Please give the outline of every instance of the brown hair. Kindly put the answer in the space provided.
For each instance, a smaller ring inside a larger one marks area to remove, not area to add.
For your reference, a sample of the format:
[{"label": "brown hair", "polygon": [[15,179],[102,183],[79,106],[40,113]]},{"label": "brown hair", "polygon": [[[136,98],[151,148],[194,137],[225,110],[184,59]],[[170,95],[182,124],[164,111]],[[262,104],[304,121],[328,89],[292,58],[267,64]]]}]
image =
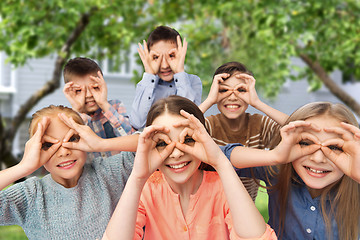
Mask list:
[{"label": "brown hair", "polygon": [[[330,185],[324,189],[320,196],[320,203],[323,217],[326,225],[328,235],[330,238],[331,228],[331,218],[334,217],[337,223],[340,239],[357,239],[359,231],[360,203],[360,185],[348,176],[346,174],[335,183]],[[339,121],[348,123],[358,127],[357,120],[350,110],[341,104],[334,104],[327,102],[314,102],[299,108],[289,117],[285,124],[285,125],[292,121],[303,120],[313,117],[325,116],[338,119]],[[278,179],[277,184],[273,186],[275,190],[279,191],[279,207],[280,215],[279,219],[280,223],[280,227],[279,232],[282,233],[285,221],[285,213],[288,201],[290,188],[293,183],[299,183],[297,176],[291,162],[283,165],[270,168],[270,175],[277,175]],[[326,199],[330,199],[330,205],[326,204]],[[280,139],[275,139],[276,143],[278,143]]]},{"label": "brown hair", "polygon": [[88,58],[80,57],[75,57],[77,58],[70,59],[66,64],[64,68],[63,73],[65,83],[70,82],[71,80],[71,76],[84,76],[90,74],[97,76],[97,72],[100,71],[103,76],[101,69],[98,64],[94,61]]},{"label": "brown hair", "polygon": [[173,28],[171,28],[167,26],[159,26],[153,30],[150,34],[147,41],[147,45],[149,50],[155,44],[160,41],[164,41],[171,42],[175,43],[177,47],[177,36],[180,36],[181,39],[181,37],[179,33]]},{"label": "brown hair", "polygon": [[239,62],[234,61],[232,62],[228,62],[224,64],[217,68],[213,76],[213,77],[218,74],[225,73],[226,73],[230,74],[230,78],[235,72],[245,73],[249,75],[253,76],[253,74],[250,70],[249,71],[245,65]]},{"label": "brown hair", "polygon": [[37,126],[41,119],[46,116],[49,117],[57,117],[58,112],[59,113],[63,113],[67,115],[68,117],[72,117],[75,122],[82,125],[85,124],[79,114],[70,108],[61,105],[55,106],[56,105],[51,105],[47,107],[46,107],[35,112],[32,116],[29,127],[29,134],[31,138],[37,130]]}]

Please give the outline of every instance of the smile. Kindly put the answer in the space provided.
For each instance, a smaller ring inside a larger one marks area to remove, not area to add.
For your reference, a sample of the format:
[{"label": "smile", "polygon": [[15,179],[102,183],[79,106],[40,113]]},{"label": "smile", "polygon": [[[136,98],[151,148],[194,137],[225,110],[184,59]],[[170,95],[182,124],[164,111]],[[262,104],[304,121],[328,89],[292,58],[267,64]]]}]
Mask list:
[{"label": "smile", "polygon": [[70,161],[60,164],[57,165],[57,167],[65,167],[69,166],[77,161],[75,160],[71,160],[73,161]]},{"label": "smile", "polygon": [[174,165],[166,165],[169,167],[175,169],[179,169],[184,167],[188,165],[190,162],[185,162],[180,164]]},{"label": "smile", "polygon": [[228,104],[230,105],[225,105],[225,107],[231,109],[235,109],[241,107],[239,105],[235,105],[231,104],[232,105]]},{"label": "smile", "polygon": [[305,170],[306,169],[311,172],[314,173],[318,174],[322,174],[327,173],[332,171],[324,170],[318,170],[305,166]]}]

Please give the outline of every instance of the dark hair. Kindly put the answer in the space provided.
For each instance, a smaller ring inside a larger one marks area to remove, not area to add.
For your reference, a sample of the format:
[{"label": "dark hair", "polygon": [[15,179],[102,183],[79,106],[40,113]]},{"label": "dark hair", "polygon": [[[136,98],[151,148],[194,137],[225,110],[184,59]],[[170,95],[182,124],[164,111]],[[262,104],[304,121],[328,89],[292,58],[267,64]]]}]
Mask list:
[{"label": "dark hair", "polygon": [[153,30],[150,34],[147,41],[147,45],[149,50],[155,44],[160,41],[165,41],[174,42],[177,46],[177,36],[180,36],[181,39],[181,37],[179,33],[173,28],[171,28],[167,26],[159,26]]},{"label": "dark hair", "polygon": [[146,126],[150,126],[155,119],[161,115],[167,112],[167,113],[176,115],[180,115],[180,110],[183,110],[193,115],[200,120],[200,121],[205,127],[205,119],[202,112],[195,103],[188,99],[180,96],[175,95],[171,95],[171,96],[159,100],[154,103],[150,109],[147,116]]},{"label": "dark hair", "polygon": [[91,59],[82,57],[75,57],[77,58],[70,59],[66,64],[63,71],[64,79],[65,83],[71,81],[71,76],[84,76],[88,74],[94,74],[96,77],[99,70],[103,76],[101,69],[97,63]]},{"label": "dark hair", "polygon": [[253,76],[253,73],[249,70],[247,69],[245,65],[239,62],[234,61],[232,62],[228,62],[222,65],[218,68],[216,70],[213,76],[213,77],[218,74],[225,73],[229,73],[231,77],[235,72],[247,73],[246,74]]}]

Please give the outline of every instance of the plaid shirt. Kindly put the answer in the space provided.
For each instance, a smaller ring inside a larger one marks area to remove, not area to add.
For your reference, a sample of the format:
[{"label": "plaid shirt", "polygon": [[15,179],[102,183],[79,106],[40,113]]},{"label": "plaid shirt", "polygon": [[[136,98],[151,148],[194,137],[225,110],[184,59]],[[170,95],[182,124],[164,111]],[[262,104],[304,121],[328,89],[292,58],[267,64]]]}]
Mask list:
[{"label": "plaid shirt", "polygon": [[[99,108],[93,115],[81,114],[81,116],[86,124],[99,136],[103,138],[107,138],[104,127],[104,123],[109,122],[113,129],[114,133],[116,137],[129,135],[133,133],[134,131],[129,122],[129,119],[126,113],[126,109],[122,102],[118,100],[110,100],[109,102],[111,106],[108,112],[104,112]],[[88,159],[93,159],[99,157],[103,157],[103,158],[111,156],[120,153],[119,151],[110,151],[106,152],[88,152]]]}]

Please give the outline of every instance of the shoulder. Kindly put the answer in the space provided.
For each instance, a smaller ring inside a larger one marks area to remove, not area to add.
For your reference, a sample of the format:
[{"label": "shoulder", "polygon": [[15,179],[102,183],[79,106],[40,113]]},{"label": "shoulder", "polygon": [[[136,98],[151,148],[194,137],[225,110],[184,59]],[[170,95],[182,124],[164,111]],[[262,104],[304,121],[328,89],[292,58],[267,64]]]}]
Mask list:
[{"label": "shoulder", "polygon": [[199,76],[192,74],[186,73],[189,77],[191,79],[199,83],[201,83],[201,80]]},{"label": "shoulder", "polygon": [[117,99],[113,99],[108,101],[110,103],[108,104],[115,105],[122,105],[123,104],[121,100]]}]

